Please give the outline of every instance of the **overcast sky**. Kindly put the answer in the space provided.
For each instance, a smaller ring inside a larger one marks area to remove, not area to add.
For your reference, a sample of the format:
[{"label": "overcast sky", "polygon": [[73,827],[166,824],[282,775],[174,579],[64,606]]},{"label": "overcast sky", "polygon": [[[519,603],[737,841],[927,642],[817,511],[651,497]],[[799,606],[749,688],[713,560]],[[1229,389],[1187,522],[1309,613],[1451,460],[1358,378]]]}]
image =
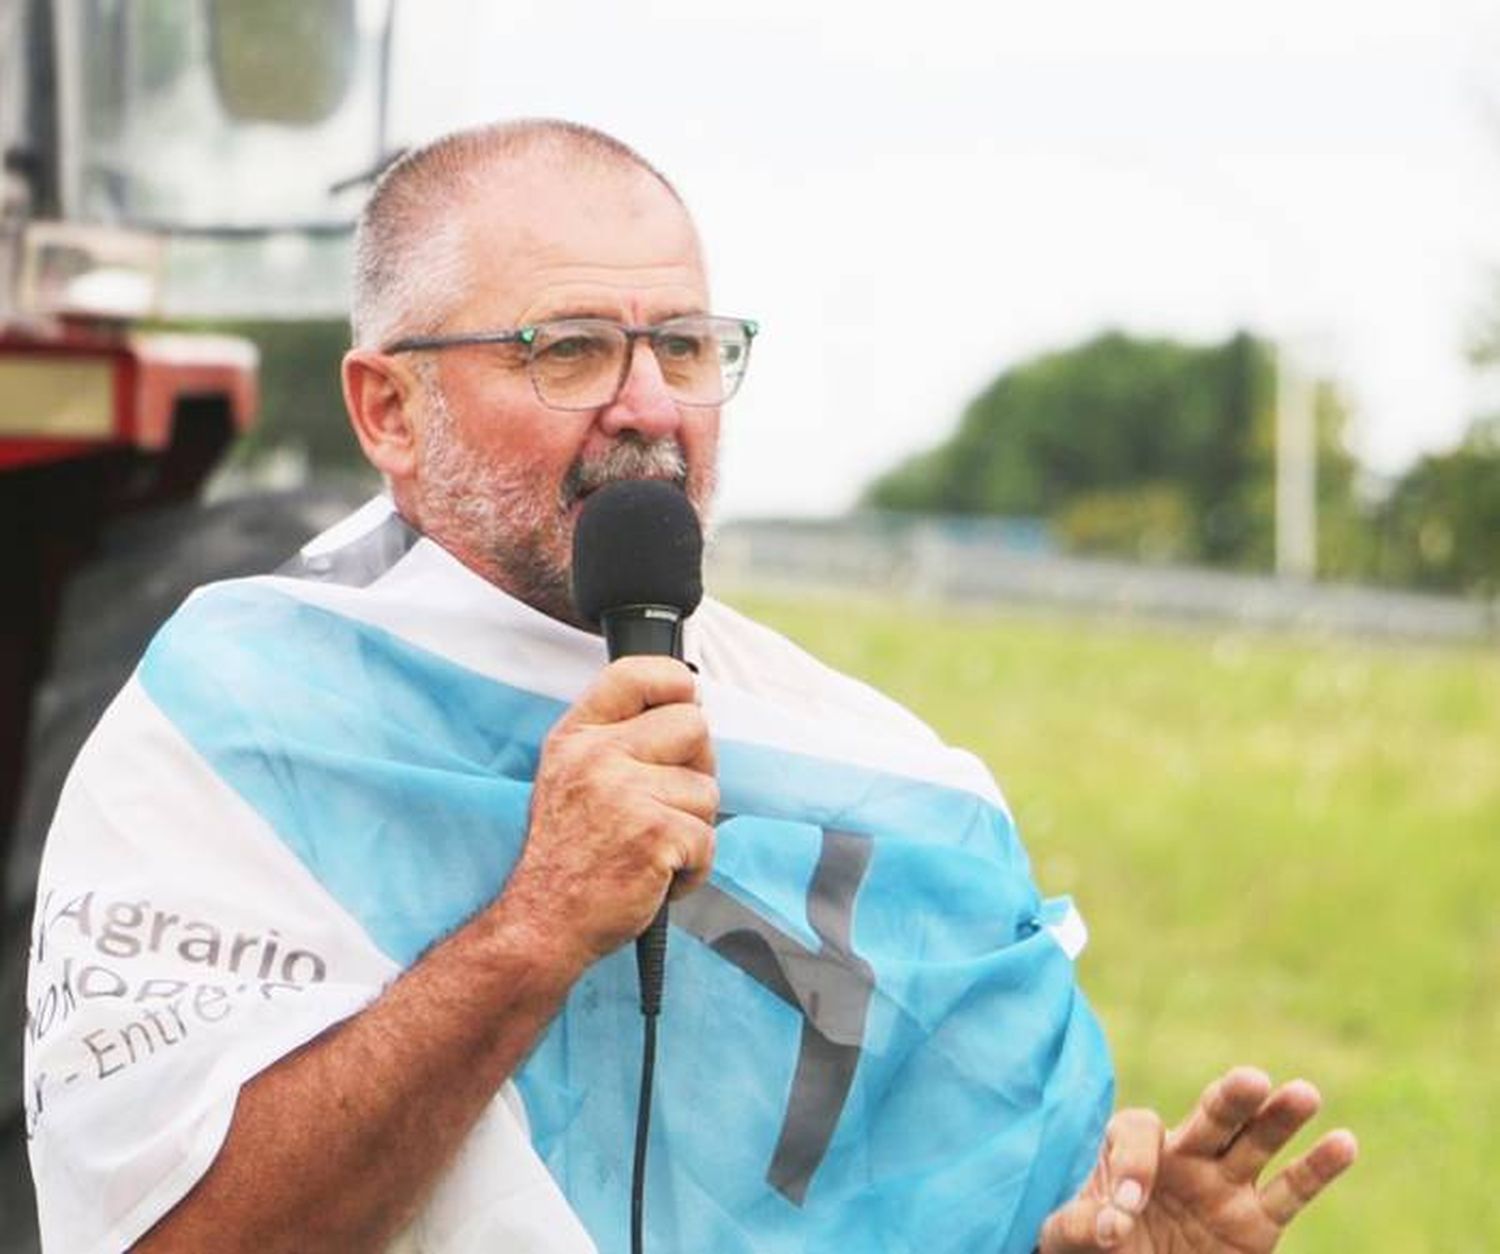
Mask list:
[{"label": "overcast sky", "polygon": [[707,241],[717,310],[759,318],[764,328],[744,390],[726,414],[723,510],[728,515],[840,511],[875,472],[950,433],[963,406],[999,369],[1110,327],[1208,342],[1243,326],[1283,339],[1341,381],[1356,409],[1355,451],[1376,468],[1393,471],[1422,450],[1451,444],[1486,400],[1463,352],[1500,254],[1500,7],[1470,0],[1047,0],[881,4],[863,0],[650,0],[620,5],[559,0],[543,5],[430,0],[403,6],[393,138],[417,140],[455,123],[523,114],[556,114],[601,126],[637,146],[679,185]]}]

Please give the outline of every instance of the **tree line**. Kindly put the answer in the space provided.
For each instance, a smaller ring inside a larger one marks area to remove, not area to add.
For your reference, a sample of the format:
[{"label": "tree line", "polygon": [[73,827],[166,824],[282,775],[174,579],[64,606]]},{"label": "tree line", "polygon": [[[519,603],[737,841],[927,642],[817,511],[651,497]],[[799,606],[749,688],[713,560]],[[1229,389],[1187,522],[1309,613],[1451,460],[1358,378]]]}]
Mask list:
[{"label": "tree line", "polygon": [[[1108,332],[1070,349],[1041,355],[1004,371],[966,407],[952,436],[902,462],[867,486],[861,505],[891,511],[1043,518],[1064,550],[1077,553],[1268,571],[1274,560],[1275,360],[1271,344],[1244,331],[1208,347]],[[1319,577],[1362,580],[1435,590],[1493,595],[1500,590],[1500,421],[1478,420],[1457,449],[1424,456],[1393,483],[1373,484],[1348,450],[1345,438],[1351,415],[1335,387],[1325,382],[1315,386],[1313,413],[1317,467],[1318,569]]]}]

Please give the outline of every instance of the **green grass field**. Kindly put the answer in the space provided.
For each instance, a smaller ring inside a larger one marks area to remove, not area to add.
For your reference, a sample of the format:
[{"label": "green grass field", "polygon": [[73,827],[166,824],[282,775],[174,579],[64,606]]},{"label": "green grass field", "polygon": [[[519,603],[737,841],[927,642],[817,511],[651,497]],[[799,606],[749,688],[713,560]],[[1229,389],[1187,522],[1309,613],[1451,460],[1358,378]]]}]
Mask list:
[{"label": "green grass field", "polygon": [[1092,928],[1080,978],[1113,1043],[1122,1103],[1151,1105],[1174,1121],[1210,1076],[1236,1061],[1256,1062],[1281,1079],[1301,1073],[1321,1086],[1328,1112],[1318,1126],[1351,1125],[1362,1142],[1361,1162],[1299,1222],[1284,1247],[1295,1252],[1500,1252],[1500,824],[1500,654],[1476,649],[1441,649],[1034,617],[745,595],[730,598],[826,659],[910,705],[951,741],[977,751],[992,767],[1014,810],[1044,893],[1073,893]]}]

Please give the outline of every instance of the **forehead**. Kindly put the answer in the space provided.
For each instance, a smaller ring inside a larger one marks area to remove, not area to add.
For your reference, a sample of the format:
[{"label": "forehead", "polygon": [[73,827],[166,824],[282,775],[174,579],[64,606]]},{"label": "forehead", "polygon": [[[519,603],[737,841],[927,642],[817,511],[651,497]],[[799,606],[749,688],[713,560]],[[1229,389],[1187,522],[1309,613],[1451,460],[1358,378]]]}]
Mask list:
[{"label": "forehead", "polygon": [[684,208],[660,182],[643,171],[513,163],[482,180],[460,211],[467,282],[462,314],[513,325],[550,316],[590,313],[636,321],[707,307],[707,287],[697,235]]}]

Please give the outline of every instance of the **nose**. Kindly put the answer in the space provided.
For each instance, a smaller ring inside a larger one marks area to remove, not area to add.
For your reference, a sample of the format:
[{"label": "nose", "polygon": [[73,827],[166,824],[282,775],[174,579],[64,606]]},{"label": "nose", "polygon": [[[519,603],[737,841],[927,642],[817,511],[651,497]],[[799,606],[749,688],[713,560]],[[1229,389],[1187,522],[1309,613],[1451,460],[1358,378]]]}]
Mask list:
[{"label": "nose", "polygon": [[681,425],[681,415],[667,388],[657,359],[648,342],[637,338],[630,346],[630,358],[627,374],[618,396],[601,414],[600,426],[608,435],[618,435],[629,429],[650,440],[674,435]]}]

